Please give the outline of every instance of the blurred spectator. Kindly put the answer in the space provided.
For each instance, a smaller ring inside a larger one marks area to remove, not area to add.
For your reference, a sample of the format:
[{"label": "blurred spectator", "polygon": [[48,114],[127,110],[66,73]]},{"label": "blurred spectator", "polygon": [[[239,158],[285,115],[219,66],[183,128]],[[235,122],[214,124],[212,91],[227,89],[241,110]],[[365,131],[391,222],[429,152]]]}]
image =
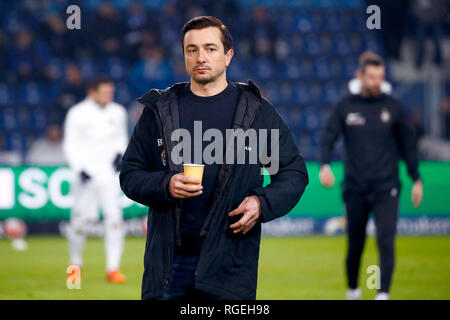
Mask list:
[{"label": "blurred spectator", "polygon": [[0,150],[4,150],[6,147],[6,140],[5,136],[1,131],[0,134]]},{"label": "blurred spectator", "polygon": [[36,140],[31,146],[27,155],[26,159],[26,163],[32,165],[62,165],[67,164],[63,153],[62,146],[62,131],[60,126],[53,124],[48,127],[46,131],[46,136],[42,138]]},{"label": "blurred spectator", "polygon": [[254,7],[252,14],[252,19],[249,26],[248,32],[249,32],[248,36],[251,42],[251,53],[253,57],[261,57],[261,56],[274,58],[275,56],[274,44],[275,45],[277,30],[276,26],[270,17],[267,9],[263,7]]},{"label": "blurred spectator", "polygon": [[65,77],[61,92],[58,99],[57,103],[56,108],[52,113],[52,122],[62,124],[62,122],[65,117],[65,115],[70,107],[84,99],[86,94],[86,90],[83,83],[83,79],[81,71],[77,65],[72,63],[66,64],[65,73]]},{"label": "blurred spectator", "polygon": [[[174,52],[180,52],[179,38],[180,36],[180,31],[185,21],[181,14],[182,11],[178,4],[174,1],[167,1],[164,5],[162,10],[157,18],[158,25],[163,26],[163,30],[160,32],[165,34],[161,39],[162,44],[165,49],[171,51],[172,47],[179,50]],[[168,20],[171,23],[167,23]]]},{"label": "blurred spectator", "polygon": [[450,97],[449,99],[448,97],[444,99],[442,103],[442,110],[444,126],[444,138],[448,140],[450,140]]},{"label": "blurred spectator", "polygon": [[126,17],[127,32],[132,32],[139,31],[147,27],[150,23],[148,16],[145,10],[142,5],[138,2],[134,1],[129,7],[128,9],[128,13]]},{"label": "blurred spectator", "polygon": [[203,15],[210,15],[215,16],[222,20],[224,24],[228,26],[228,27],[232,24],[237,22],[239,17],[240,9],[238,5],[235,0],[217,0],[213,1],[207,0],[182,0],[179,4],[181,12],[187,13],[187,16],[183,17],[187,20],[194,16]]},{"label": "blurred spectator", "polygon": [[63,58],[73,58],[74,47],[69,36],[68,30],[63,20],[59,14],[54,11],[46,16],[40,28],[39,36],[41,36],[52,52],[55,56]]},{"label": "blurred spectator", "polygon": [[205,0],[182,0],[184,1],[179,1],[178,5],[180,9],[180,12],[184,13],[184,18],[186,21],[195,16],[202,15],[211,15],[215,14],[212,11],[213,5],[213,1]]},{"label": "blurred spectator", "polygon": [[202,16],[207,15],[208,10],[205,10],[205,8],[199,5],[196,5],[194,4],[186,8],[185,12],[184,10],[185,15],[185,19],[186,21],[194,17],[198,16]]},{"label": "blurred spectator", "polygon": [[120,37],[123,35],[124,25],[121,15],[110,1],[104,1],[100,6],[96,15],[94,22],[94,28],[97,39],[102,39],[106,38],[110,36]]},{"label": "blurred spectator", "polygon": [[105,0],[100,6],[94,18],[92,25],[88,27],[95,32],[90,33],[92,37],[91,40],[93,46],[96,47],[99,43],[102,44],[98,53],[101,55],[105,55],[112,51],[117,51],[121,44],[121,39],[123,39],[125,28],[120,12],[117,11],[111,2]]},{"label": "blurred spectator", "polygon": [[164,51],[162,47],[146,47],[141,49],[140,53],[142,58],[132,69],[130,73],[129,82],[132,90],[137,94],[142,94],[149,90],[149,88],[165,88],[170,84],[172,75],[173,74],[172,69],[168,61],[165,57]]},{"label": "blurred spectator", "polygon": [[123,56],[125,56],[125,52],[119,38],[114,36],[110,36],[101,40],[99,43],[98,49],[96,57],[100,60],[103,60],[109,58],[115,58],[119,59]]},{"label": "blurred spectator", "polygon": [[7,59],[7,55],[6,54],[8,45],[7,40],[6,34],[0,29],[0,81],[5,81],[8,77]]},{"label": "blurred spectator", "polygon": [[54,80],[50,69],[48,66],[51,56],[47,46],[43,43],[35,39],[30,31],[26,29],[22,29],[14,36],[14,43],[9,47],[8,54],[8,63],[15,71],[17,79],[16,80],[20,82],[33,81],[40,81]]},{"label": "blurred spectator", "polygon": [[424,134],[424,130],[422,124],[420,112],[420,109],[417,107],[416,106],[413,110],[411,118],[411,123],[414,129],[416,135],[417,141],[417,142],[422,138]]},{"label": "blurred spectator", "polygon": [[233,34],[235,34],[235,38],[239,34],[240,28],[239,29],[240,23],[240,8],[236,0],[218,0],[214,1],[211,1],[212,6],[211,11],[212,9],[212,15],[219,17],[228,28],[232,30]]},{"label": "blurred spectator", "polygon": [[126,56],[128,63],[133,64],[137,61],[139,48],[145,43],[147,45],[156,45],[156,35],[160,32],[158,24],[156,23],[154,17],[150,17],[141,4],[137,2],[133,2],[130,6],[127,13],[126,20],[127,30],[124,39],[127,49]]},{"label": "blurred spectator", "polygon": [[59,58],[64,59],[73,59],[82,57],[88,55],[92,55],[93,48],[87,40],[90,28],[85,28],[87,17],[83,16],[81,29],[67,29],[64,13],[67,6],[62,5],[61,7],[55,6],[48,10],[39,26],[39,35],[48,45],[53,54]]},{"label": "blurred spectator", "polygon": [[138,41],[133,43],[129,43],[127,47],[127,53],[126,57],[129,64],[132,65],[136,63],[139,59],[141,49],[144,48],[153,47],[157,45],[159,41],[156,33],[151,29],[146,29],[139,32],[139,36]]},{"label": "blurred spectator", "polygon": [[398,60],[400,57],[400,48],[404,35],[405,23],[408,10],[409,0],[397,0],[393,1],[375,0],[366,0],[366,5],[376,5],[380,7],[381,15],[381,36],[384,48],[389,57]]},{"label": "blurred spectator", "polygon": [[428,35],[431,36],[434,46],[434,54],[433,61],[438,65],[442,62],[441,51],[441,40],[443,33],[443,23],[449,11],[449,0],[413,0],[412,5],[412,9],[417,19],[416,33],[417,51],[416,64],[417,68],[421,67],[424,59],[426,40]]}]

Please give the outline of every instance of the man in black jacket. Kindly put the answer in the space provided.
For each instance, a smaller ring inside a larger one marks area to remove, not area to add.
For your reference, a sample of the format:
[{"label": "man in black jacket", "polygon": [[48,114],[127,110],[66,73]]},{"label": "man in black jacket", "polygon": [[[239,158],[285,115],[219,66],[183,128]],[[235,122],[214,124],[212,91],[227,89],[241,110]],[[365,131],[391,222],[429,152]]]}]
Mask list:
[{"label": "man in black jacket", "polygon": [[[232,38],[227,28],[217,18],[206,16],[192,19],[183,26],[181,42],[185,59],[186,69],[192,80],[188,83],[178,83],[164,90],[152,89],[138,100],[146,106],[136,127],[122,161],[120,178],[122,190],[130,198],[149,207],[148,228],[144,261],[144,272],[142,286],[142,299],[199,299],[256,299],[256,293],[261,224],[287,214],[298,202],[308,182],[308,176],[304,161],[287,127],[273,106],[261,96],[257,87],[251,81],[247,84],[226,82],[226,69],[233,55]],[[257,136],[258,142],[268,141],[265,149],[271,160],[261,157],[256,161],[236,161],[237,158],[247,160],[253,157],[258,150],[244,136],[245,144],[234,143],[236,136],[228,135],[230,129],[246,134],[249,130],[267,130],[267,137]],[[226,160],[211,163],[201,158],[210,146],[205,146],[206,134],[211,130],[227,136],[227,143],[215,149],[215,156],[221,153],[226,154]],[[199,123],[202,141],[182,150],[181,163],[177,155],[178,145],[175,136],[182,131],[198,136]],[[206,163],[201,185],[191,185],[200,182],[183,174],[182,163]],[[263,189],[262,167],[271,173],[271,183]],[[189,154],[194,154],[194,160],[190,159]]]},{"label": "man in black jacket", "polygon": [[375,223],[377,231],[377,241],[380,253],[381,284],[376,299],[388,299],[394,265],[394,239],[396,230],[400,184],[398,176],[398,163],[401,157],[405,160],[409,174],[413,180],[412,201],[416,208],[421,202],[423,193],[421,181],[418,170],[418,162],[414,132],[397,100],[381,92],[381,85],[384,80],[385,69],[382,58],[372,52],[366,52],[361,56],[358,77],[363,84],[359,93],[345,97],[339,102],[329,118],[321,140],[321,167],[319,176],[322,184],[327,187],[332,187],[335,179],[330,167],[330,163],[334,144],[339,136],[343,134],[345,147],[345,177],[343,185],[343,195],[348,228],[348,252],[346,260],[348,286],[347,299],[360,299],[361,292],[357,285],[360,260],[364,245],[366,233],[366,226],[371,210],[375,212]]}]

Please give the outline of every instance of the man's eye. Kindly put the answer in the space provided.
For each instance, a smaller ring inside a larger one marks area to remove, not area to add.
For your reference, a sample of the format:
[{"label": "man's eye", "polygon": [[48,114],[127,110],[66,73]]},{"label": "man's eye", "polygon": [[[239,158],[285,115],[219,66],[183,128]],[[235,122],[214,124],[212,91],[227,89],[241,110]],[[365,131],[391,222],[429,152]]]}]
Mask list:
[{"label": "man's eye", "polygon": [[188,50],[188,53],[194,53],[195,51],[195,49],[192,49]]},{"label": "man's eye", "polygon": [[211,51],[215,51],[217,49],[213,48],[209,48],[210,53]]}]

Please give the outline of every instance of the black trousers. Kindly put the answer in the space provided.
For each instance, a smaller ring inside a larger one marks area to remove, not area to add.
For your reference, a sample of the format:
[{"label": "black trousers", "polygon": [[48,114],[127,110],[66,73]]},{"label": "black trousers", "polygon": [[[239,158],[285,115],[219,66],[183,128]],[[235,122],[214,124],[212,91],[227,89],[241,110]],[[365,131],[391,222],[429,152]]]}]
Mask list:
[{"label": "black trousers", "polygon": [[370,213],[374,211],[377,243],[379,251],[379,264],[381,276],[380,283],[380,291],[388,293],[390,288],[392,276],[394,268],[394,243],[398,218],[399,189],[395,188],[385,193],[379,193],[359,194],[348,192],[344,192],[344,199],[346,211],[348,240],[348,248],[346,260],[346,272],[348,283],[348,287],[354,289],[358,287],[358,279],[361,257],[364,247],[366,236],[366,228]]}]

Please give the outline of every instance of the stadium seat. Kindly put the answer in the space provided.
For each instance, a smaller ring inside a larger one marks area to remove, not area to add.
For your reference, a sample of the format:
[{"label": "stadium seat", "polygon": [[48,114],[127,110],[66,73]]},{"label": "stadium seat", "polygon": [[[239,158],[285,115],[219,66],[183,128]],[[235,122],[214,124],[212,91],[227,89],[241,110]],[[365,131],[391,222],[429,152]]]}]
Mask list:
[{"label": "stadium seat", "polygon": [[14,102],[15,95],[12,86],[7,84],[8,83],[0,83],[0,107],[8,106]]},{"label": "stadium seat", "polygon": [[9,107],[2,110],[1,111],[2,116],[0,118],[0,122],[1,120],[3,124],[2,127],[7,131],[11,131],[19,128],[18,123],[18,122],[15,110],[13,107]]},{"label": "stadium seat", "polygon": [[6,150],[16,150],[21,152],[25,150],[26,146],[25,140],[21,131],[15,131],[7,135],[6,144]]},{"label": "stadium seat", "polygon": [[117,57],[111,57],[111,58],[101,61],[97,61],[97,65],[101,66],[100,68],[100,72],[107,75],[108,76],[112,79],[115,80],[121,80],[125,77],[127,69],[126,65],[123,61],[123,60]]},{"label": "stadium seat", "polygon": [[47,111],[43,108],[42,107],[38,108],[34,108],[31,112],[30,121],[30,129],[35,130],[33,131],[39,134],[39,133],[43,133],[48,123]]},{"label": "stadium seat", "polygon": [[18,102],[25,105],[36,105],[42,102],[42,101],[45,97],[42,86],[34,82],[30,82],[19,86],[18,91],[18,98],[19,96]]},{"label": "stadium seat", "polygon": [[261,57],[263,58],[258,58],[252,62],[252,66],[253,72],[258,78],[265,80],[271,79],[275,76],[274,70],[273,61],[267,58]]},{"label": "stadium seat", "polygon": [[129,89],[126,83],[127,82],[118,82],[120,83],[116,83],[116,88],[115,97],[117,102],[121,104],[127,105],[132,99]]}]

